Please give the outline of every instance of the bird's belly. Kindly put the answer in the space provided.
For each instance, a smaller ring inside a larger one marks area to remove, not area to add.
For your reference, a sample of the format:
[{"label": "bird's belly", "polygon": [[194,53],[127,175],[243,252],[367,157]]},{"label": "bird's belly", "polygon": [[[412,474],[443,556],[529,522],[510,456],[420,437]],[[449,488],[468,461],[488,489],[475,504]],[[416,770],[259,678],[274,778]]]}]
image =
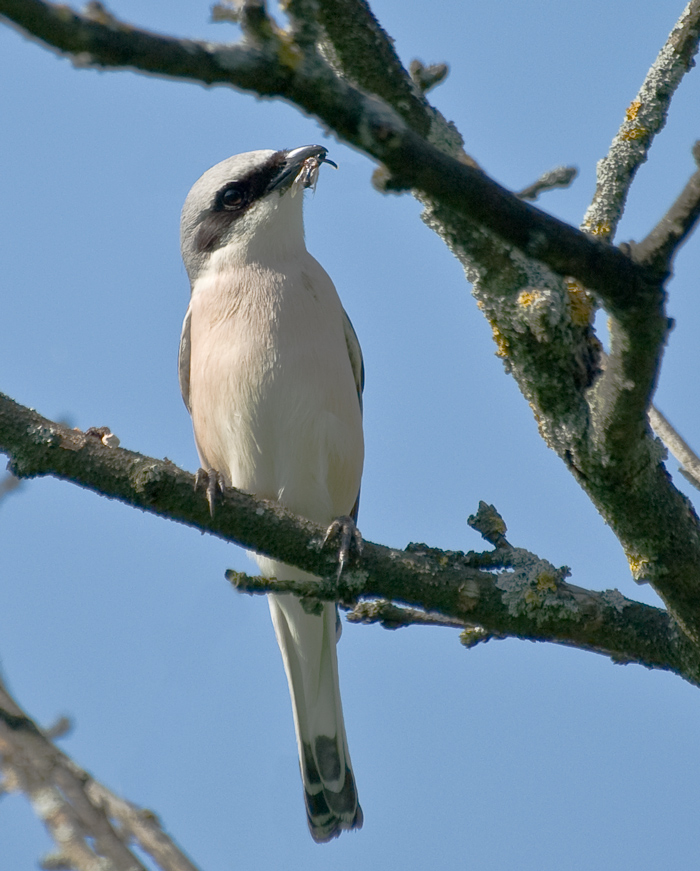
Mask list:
[{"label": "bird's belly", "polygon": [[199,345],[226,349],[223,354],[201,360],[191,375],[191,401],[194,429],[202,462],[224,474],[231,485],[260,496],[282,502],[293,511],[322,524],[351,511],[358,495],[363,461],[363,442],[361,416],[353,374],[346,354],[327,353],[322,340],[317,346],[287,340],[277,335],[274,341],[250,343],[242,333]]}]

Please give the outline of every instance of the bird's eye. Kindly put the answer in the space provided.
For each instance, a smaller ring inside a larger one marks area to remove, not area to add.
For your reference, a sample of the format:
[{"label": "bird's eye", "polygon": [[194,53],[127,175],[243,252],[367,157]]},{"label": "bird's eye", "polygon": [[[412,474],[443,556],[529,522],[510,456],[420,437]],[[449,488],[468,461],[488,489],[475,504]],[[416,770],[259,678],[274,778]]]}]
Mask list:
[{"label": "bird's eye", "polygon": [[244,203],[245,197],[243,191],[238,188],[232,187],[223,191],[221,195],[221,203],[225,209],[237,209]]}]

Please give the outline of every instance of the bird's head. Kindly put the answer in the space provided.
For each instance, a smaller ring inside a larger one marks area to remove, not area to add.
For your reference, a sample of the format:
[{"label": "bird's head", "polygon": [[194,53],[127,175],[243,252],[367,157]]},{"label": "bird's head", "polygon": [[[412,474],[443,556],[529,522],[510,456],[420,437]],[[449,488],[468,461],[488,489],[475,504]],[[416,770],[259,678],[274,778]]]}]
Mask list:
[{"label": "bird's head", "polygon": [[260,256],[270,256],[304,246],[301,190],[314,185],[321,163],[327,162],[327,150],[323,146],[312,145],[281,151],[263,150],[238,154],[216,165],[203,174],[190,190],[183,207],[181,219],[181,246],[183,259],[192,283],[205,270],[223,258],[228,257],[237,260]]}]

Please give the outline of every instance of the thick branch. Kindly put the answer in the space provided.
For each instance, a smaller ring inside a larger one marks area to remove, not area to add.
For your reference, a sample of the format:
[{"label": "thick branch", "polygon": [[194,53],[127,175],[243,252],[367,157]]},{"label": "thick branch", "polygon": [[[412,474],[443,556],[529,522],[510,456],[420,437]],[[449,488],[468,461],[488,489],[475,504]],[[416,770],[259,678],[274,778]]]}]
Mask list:
[{"label": "thick branch", "polygon": [[[637,306],[610,308],[608,300],[602,297],[610,316],[611,353],[604,373],[591,393],[595,441],[605,461],[621,467],[623,480],[641,464],[629,446],[640,444],[647,436],[646,414],[655,389],[667,333],[670,325],[665,316],[662,286],[670,275],[672,255],[691,231],[697,219],[700,199],[700,176],[696,173],[670,211],[641,244],[632,246],[631,254],[637,262],[656,272],[659,282],[656,292],[639,297]],[[692,68],[700,37],[700,0],[690,1],[648,73],[637,97],[626,110],[626,117],[611,146],[608,156],[598,164],[598,183],[593,201],[584,218],[582,228],[599,238],[612,239],[636,171],[645,160],[654,137],[664,126],[671,99],[686,72]]]},{"label": "thick branch", "polygon": [[690,0],[649,71],[639,92],[626,111],[624,120],[612,143],[608,155],[598,163],[596,192],[581,227],[590,233],[612,240],[618,223],[622,215],[629,190],[637,170],[646,159],[655,135],[664,127],[671,100],[684,75],[693,67],[700,37],[700,0]]},{"label": "thick branch", "polygon": [[603,374],[596,383],[590,397],[593,421],[593,443],[605,462],[614,464],[622,481],[633,475],[639,463],[638,448],[648,433],[647,414],[656,387],[667,336],[672,324],[665,312],[666,294],[659,285],[656,293],[641,294],[637,304],[609,319],[610,350]]},{"label": "thick branch", "polygon": [[415,189],[452,210],[455,214],[476,221],[530,257],[542,261],[559,274],[573,276],[600,294],[610,313],[636,305],[639,299],[658,292],[656,278],[618,249],[596,240],[519,199],[475,168],[449,156],[411,130],[391,107],[342,80],[320,56],[302,52],[271,33],[268,44],[222,45],[163,37],[119,23],[104,24],[73,12],[67,7],[34,0],[0,0],[0,14],[30,35],[85,65],[136,69],[150,73],[213,84],[230,85],[262,95],[287,98],[331,127],[340,137],[385,164],[398,187]]},{"label": "thick branch", "polygon": [[392,41],[377,20],[365,0],[318,0],[319,21],[328,35],[335,54],[346,76],[364,90],[381,98],[396,110],[417,133],[427,137],[430,127],[430,117],[427,104],[404,68],[397,54]]},{"label": "thick branch", "polygon": [[[611,349],[604,375],[596,387],[597,395],[595,401],[600,439],[604,443],[606,453],[619,464],[634,463],[634,453],[629,447],[644,437],[647,426],[646,417],[656,385],[666,338],[670,323],[665,316],[663,296],[660,292],[655,302],[651,296],[610,320]],[[672,261],[677,251],[694,228],[700,216],[700,168],[691,177],[681,193],[666,214],[641,243],[629,245],[632,258],[658,274],[662,282],[670,275]],[[697,163],[700,158],[700,141],[692,150]]]},{"label": "thick branch", "polygon": [[[601,346],[590,329],[591,302],[584,288],[578,282],[563,282],[539,264],[517,255],[470,221],[443,220],[445,210],[437,209],[428,219],[463,263],[480,306],[493,328],[498,352],[532,408],[542,437],[560,456],[620,540],[635,580],[650,581],[692,637],[700,638],[700,524],[688,500],[674,486],[663,464],[663,451],[647,430],[645,401],[652,388],[660,339],[666,326],[659,299],[639,337],[648,346],[638,349],[647,359],[640,373],[617,369],[617,378],[604,381],[619,392],[621,414],[616,423],[614,443],[605,441],[617,397],[600,395]],[[625,440],[625,425],[634,436]],[[646,301],[640,301],[639,312],[646,310]]]},{"label": "thick branch", "polygon": [[[597,593],[561,581],[559,570],[519,549],[511,549],[511,570],[494,579],[493,574],[469,568],[471,554],[438,551],[419,545],[412,545],[408,557],[401,553],[402,565],[393,570],[390,577],[380,577],[371,561],[368,570],[364,559],[360,570],[336,580],[296,581],[254,578],[230,571],[227,575],[237,588],[251,593],[292,592],[307,601],[326,600],[354,601],[359,597],[381,597],[411,605],[421,604],[427,612],[421,621],[411,609],[382,605],[378,619],[383,622],[387,613],[389,623],[443,625],[455,628],[478,625],[481,637],[516,637],[531,640],[548,641],[608,655],[617,663],[636,662],[651,668],[662,667],[651,661],[646,654],[662,637],[666,651],[674,650],[680,660],[690,656],[695,663],[696,649],[674,625],[666,612],[625,598],[616,589]],[[425,574],[416,587],[408,564],[418,557],[424,558],[415,565]],[[610,642],[617,646],[624,636],[626,651],[611,649]],[[356,616],[361,623],[367,609],[361,608]],[[696,684],[697,676],[689,677],[684,664],[685,678]],[[443,620],[433,617],[432,611],[443,615]]]},{"label": "thick branch", "polygon": [[[225,491],[211,519],[205,493],[194,492],[194,477],[170,463],[103,444],[101,439],[50,421],[0,394],[0,450],[10,455],[12,472],[23,477],[53,475],[158,515],[184,523],[311,572],[321,578],[304,588],[294,585],[294,591],[308,597],[353,602],[360,598],[382,598],[441,614],[465,624],[478,624],[490,633],[567,644],[610,656],[616,661],[633,662],[674,672],[700,686],[700,652],[679,630],[666,612],[624,599],[618,592],[595,593],[564,583],[565,572],[526,551],[505,546],[484,554],[442,552],[418,544],[401,551],[366,542],[360,565],[345,571],[339,583],[336,576],[336,555],[331,545],[323,546],[324,529],[292,515],[277,504],[261,501],[234,489]],[[260,589],[292,589],[291,582],[248,579],[248,585]]]}]

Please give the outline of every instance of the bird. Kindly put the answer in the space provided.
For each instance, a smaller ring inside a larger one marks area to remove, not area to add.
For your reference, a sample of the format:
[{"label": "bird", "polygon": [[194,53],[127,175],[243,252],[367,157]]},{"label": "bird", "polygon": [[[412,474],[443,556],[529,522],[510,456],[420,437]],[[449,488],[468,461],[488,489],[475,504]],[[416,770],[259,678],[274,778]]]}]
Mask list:
[{"label": "bird", "polygon": [[[209,479],[280,503],[293,512],[341,533],[340,571],[355,529],[364,456],[362,402],[364,367],[359,341],[330,277],[306,248],[303,221],[304,189],[315,186],[321,164],[331,163],[323,146],[311,145],[292,149],[251,151],[227,158],[204,173],[189,191],[181,215],[181,251],[191,285],[191,297],[183,325],[179,354],[179,375],[182,397],[191,416],[200,465]],[[319,603],[313,614],[292,594],[269,594],[269,607],[290,690],[308,824],[313,839],[321,844],[363,824],[345,730],[339,684],[336,644],[341,629],[336,603]],[[254,556],[264,577],[289,580],[309,579],[314,576],[264,556]]]}]

